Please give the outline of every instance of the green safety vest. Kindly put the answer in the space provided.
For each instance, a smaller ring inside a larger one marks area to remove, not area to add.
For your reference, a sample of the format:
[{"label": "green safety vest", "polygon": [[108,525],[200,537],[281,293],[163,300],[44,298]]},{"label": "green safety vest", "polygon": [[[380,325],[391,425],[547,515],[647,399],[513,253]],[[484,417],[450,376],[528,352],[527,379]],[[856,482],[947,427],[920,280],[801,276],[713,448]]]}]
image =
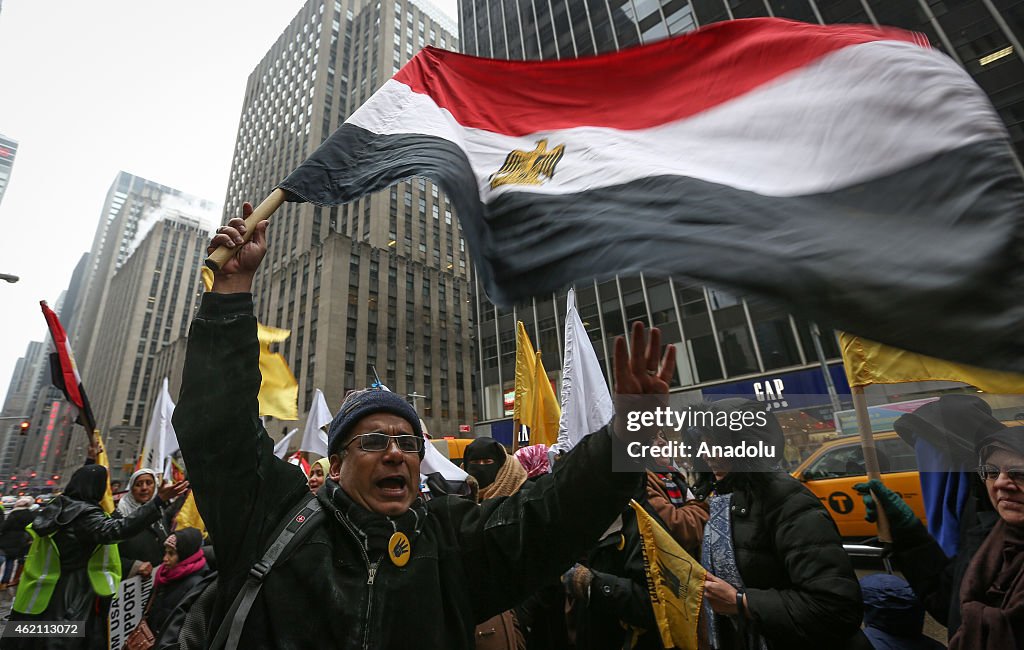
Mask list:
[{"label": "green safety vest", "polygon": [[[60,561],[58,549],[51,535],[39,537],[30,524],[26,529],[32,538],[32,544],[25,562],[22,577],[13,604],[14,611],[25,614],[40,614],[46,609],[52,597],[55,586],[60,576]],[[97,545],[87,564],[87,571],[90,583],[95,593],[100,596],[111,596],[115,594],[121,579],[121,565],[117,544]]]}]

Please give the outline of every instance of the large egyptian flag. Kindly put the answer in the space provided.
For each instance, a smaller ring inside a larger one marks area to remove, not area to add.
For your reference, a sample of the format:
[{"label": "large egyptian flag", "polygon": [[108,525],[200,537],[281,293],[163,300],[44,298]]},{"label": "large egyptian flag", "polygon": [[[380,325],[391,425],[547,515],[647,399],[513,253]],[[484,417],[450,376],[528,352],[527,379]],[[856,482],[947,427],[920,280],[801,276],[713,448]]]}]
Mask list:
[{"label": "large egyptian flag", "polygon": [[982,91],[963,70],[916,33],[854,25],[820,26],[773,19],[721,22],[689,34],[608,55],[571,60],[535,62],[486,60],[431,48],[424,49],[377,92],[280,185],[291,200],[327,205],[348,201],[414,174],[435,178],[453,201],[484,287],[491,300],[504,307],[581,281],[637,272],[684,277],[775,300],[801,315],[904,349],[974,364],[1024,371],[1024,190],[1005,128]]}]

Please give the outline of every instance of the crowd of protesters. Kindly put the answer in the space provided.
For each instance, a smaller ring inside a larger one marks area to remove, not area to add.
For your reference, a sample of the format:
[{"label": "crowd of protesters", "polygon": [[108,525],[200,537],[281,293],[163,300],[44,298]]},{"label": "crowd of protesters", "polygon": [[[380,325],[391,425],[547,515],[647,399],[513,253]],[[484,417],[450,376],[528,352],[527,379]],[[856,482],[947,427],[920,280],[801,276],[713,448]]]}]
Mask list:
[{"label": "crowd of protesters", "polygon": [[[347,648],[652,650],[665,647],[651,599],[651,588],[635,503],[707,570],[696,638],[701,648],[728,650],[915,648],[943,647],[921,633],[926,610],[947,627],[950,648],[983,650],[1024,647],[1024,428],[1006,428],[988,414],[983,434],[963,436],[978,467],[971,506],[961,521],[959,551],[950,558],[901,498],[876,480],[860,486],[872,520],[882,508],[892,526],[894,561],[907,580],[883,573],[858,580],[834,522],[818,498],[779,466],[786,440],[776,419],[767,413],[762,427],[692,427],[684,433],[692,443],[765,445],[781,451],[772,458],[718,459],[681,468],[667,460],[612,472],[612,457],[641,435],[654,444],[665,443],[660,431],[624,435],[614,423],[586,437],[572,451],[556,453],[541,444],[512,451],[492,438],[478,438],[465,448],[462,464],[472,489],[421,489],[425,439],[419,414],[402,397],[378,388],[351,392],[328,427],[328,456],[312,463],[308,474],[277,458],[257,411],[260,376],[251,284],[266,251],[266,223],[219,272],[192,325],[175,425],[190,481],[168,485],[150,468],[133,473],[112,517],[99,507],[107,485],[107,469],[90,463],[75,472],[63,494],[37,512],[20,499],[0,529],[1,589],[20,581],[11,621],[83,621],[85,639],[5,639],[5,648],[105,648],[106,618],[117,581],[138,575],[154,581],[144,617],[156,648],[303,648],[315,643]],[[620,395],[665,396],[674,370],[674,347],[661,351],[659,331],[638,324],[615,344],[614,385]],[[175,526],[174,517],[190,484],[207,530]],[[242,219],[234,219],[219,230],[210,247],[241,245]],[[764,410],[758,402],[729,398],[702,406],[706,411]]]}]

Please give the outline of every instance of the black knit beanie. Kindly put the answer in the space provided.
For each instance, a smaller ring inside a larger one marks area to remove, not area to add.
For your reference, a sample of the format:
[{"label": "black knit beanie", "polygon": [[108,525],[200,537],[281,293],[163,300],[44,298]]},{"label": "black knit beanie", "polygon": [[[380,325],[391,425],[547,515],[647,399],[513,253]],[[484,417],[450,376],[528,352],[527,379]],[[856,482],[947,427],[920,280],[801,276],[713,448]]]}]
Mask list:
[{"label": "black knit beanie", "polygon": [[[408,421],[412,428],[414,435],[422,437],[422,430],[419,417],[412,405],[396,393],[377,389],[369,389],[349,394],[328,428],[328,454],[340,453],[340,447],[358,421],[369,415],[382,412],[395,415]],[[419,457],[423,457],[422,450]]]}]

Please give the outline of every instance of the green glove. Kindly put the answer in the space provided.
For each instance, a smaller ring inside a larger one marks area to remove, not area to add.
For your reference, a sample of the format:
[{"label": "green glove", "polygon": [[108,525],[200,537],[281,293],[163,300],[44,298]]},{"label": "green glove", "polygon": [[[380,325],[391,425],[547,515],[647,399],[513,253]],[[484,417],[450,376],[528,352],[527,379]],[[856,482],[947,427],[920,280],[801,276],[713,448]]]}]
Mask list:
[{"label": "green glove", "polygon": [[888,518],[890,525],[893,529],[903,529],[910,528],[917,520],[916,516],[908,504],[898,495],[885,486],[879,479],[872,479],[866,483],[860,483],[853,486],[856,491],[862,495],[866,510],[865,520],[874,523],[877,519],[877,505],[870,492],[873,492]]}]

